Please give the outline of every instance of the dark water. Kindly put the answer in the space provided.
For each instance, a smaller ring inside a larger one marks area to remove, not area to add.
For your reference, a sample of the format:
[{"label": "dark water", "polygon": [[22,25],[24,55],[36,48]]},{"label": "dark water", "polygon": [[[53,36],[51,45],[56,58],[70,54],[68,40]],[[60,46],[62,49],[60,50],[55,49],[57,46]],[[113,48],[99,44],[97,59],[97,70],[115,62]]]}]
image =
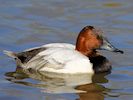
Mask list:
[{"label": "dark water", "polygon": [[[0,0],[0,51],[1,49],[0,56],[0,100],[132,100],[133,98],[133,9],[133,0],[113,0],[109,1],[105,0],[45,0]],[[33,78],[30,78],[19,70],[18,69],[18,74],[14,72],[16,67],[14,62],[2,53],[2,50],[6,49],[7,50],[20,51],[32,47],[37,46],[48,43],[55,42],[62,42],[75,43],[76,36],[83,26],[87,25],[93,25],[98,26],[104,30],[105,34],[115,46],[125,51],[125,54],[121,55],[103,51],[102,53],[111,61],[113,65],[113,69],[111,74],[107,75],[86,76],[78,77],[72,77],[72,79],[67,77],[63,78],[53,78],[45,76],[40,73],[35,74],[31,73],[29,76]]]}]

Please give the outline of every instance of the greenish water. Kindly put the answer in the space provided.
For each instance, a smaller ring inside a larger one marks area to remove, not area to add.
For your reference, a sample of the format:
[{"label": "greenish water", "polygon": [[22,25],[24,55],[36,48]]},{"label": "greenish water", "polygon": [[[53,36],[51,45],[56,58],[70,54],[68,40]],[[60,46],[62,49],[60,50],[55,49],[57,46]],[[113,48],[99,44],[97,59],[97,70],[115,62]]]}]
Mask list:
[{"label": "greenish water", "polygon": [[[113,0],[109,1],[105,0],[45,0],[0,0],[0,64],[0,100],[132,100],[133,96],[133,9],[133,1],[129,0]],[[15,62],[3,54],[2,50],[22,51],[24,49],[42,45],[47,43],[56,42],[61,42],[74,43],[79,31],[86,25],[94,25],[99,27],[103,29],[105,34],[114,45],[119,48],[125,51],[124,55],[109,53],[111,52],[102,51],[102,54],[108,58],[111,62],[113,66],[112,73],[107,75],[84,76],[76,77],[71,77],[72,79],[67,77],[63,78],[52,78],[41,74],[43,73],[32,73],[27,75],[21,72],[21,70],[17,71],[20,73],[13,72],[16,70]],[[31,78],[27,77],[30,76]]]}]

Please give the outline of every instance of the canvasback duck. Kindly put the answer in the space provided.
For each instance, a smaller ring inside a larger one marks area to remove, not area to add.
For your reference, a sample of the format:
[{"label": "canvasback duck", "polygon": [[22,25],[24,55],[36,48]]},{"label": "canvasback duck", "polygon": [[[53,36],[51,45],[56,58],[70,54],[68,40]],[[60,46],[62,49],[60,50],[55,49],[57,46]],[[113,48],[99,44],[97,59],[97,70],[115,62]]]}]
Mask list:
[{"label": "canvasback duck", "polygon": [[73,44],[61,43],[55,43],[47,44],[42,46],[29,49],[19,53],[15,53],[10,51],[4,51],[5,54],[15,59],[18,67],[22,67],[23,69],[40,71],[49,72],[59,73],[66,74],[76,74],[93,73],[97,73],[111,71],[111,65],[109,61],[103,56],[99,54],[98,49],[111,51],[113,52],[117,52],[122,53],[124,52],[116,48],[101,34],[103,32],[93,26],[85,26],[80,32],[77,38],[76,46],[72,45]]}]

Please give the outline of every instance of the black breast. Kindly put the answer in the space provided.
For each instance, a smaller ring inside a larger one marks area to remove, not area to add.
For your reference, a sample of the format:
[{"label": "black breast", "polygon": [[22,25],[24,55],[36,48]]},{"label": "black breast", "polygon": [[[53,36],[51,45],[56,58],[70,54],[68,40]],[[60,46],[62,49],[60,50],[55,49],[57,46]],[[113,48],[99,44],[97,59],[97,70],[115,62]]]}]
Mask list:
[{"label": "black breast", "polygon": [[100,55],[93,57],[89,57],[91,63],[93,63],[93,68],[95,72],[96,73],[107,72],[111,72],[112,67],[109,61],[106,57]]}]

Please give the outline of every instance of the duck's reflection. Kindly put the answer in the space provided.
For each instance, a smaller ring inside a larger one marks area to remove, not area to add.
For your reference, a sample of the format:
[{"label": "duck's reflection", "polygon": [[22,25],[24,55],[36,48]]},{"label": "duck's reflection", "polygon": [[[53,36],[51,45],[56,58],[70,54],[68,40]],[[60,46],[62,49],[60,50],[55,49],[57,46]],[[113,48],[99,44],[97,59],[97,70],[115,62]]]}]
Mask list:
[{"label": "duck's reflection", "polygon": [[[78,94],[79,98],[78,100],[104,100],[103,90],[104,91],[106,91],[106,88],[98,83],[105,83],[109,81],[105,78],[103,77],[107,74],[99,74],[95,75],[89,74],[71,75],[60,75],[52,73],[53,74],[49,73],[38,72],[31,70],[23,71],[22,69],[18,68],[17,68],[15,72],[8,72],[4,75],[8,76],[5,78],[10,81],[18,84],[22,84],[23,85],[36,87],[41,89],[42,92],[47,93],[74,93]],[[37,82],[39,83],[34,83],[23,80],[28,78],[32,78],[40,81]]]},{"label": "duck's reflection", "polygon": [[108,91],[108,89],[107,89],[103,86],[99,84],[102,83],[106,83],[109,81],[105,78],[103,77],[109,73],[101,73],[103,74],[99,74],[93,75],[92,80],[93,83],[88,84],[84,85],[77,86],[76,89],[80,89],[81,90],[86,91],[86,93],[78,93],[79,97],[79,99],[77,100],[104,100],[104,96],[103,92],[106,91]]}]

